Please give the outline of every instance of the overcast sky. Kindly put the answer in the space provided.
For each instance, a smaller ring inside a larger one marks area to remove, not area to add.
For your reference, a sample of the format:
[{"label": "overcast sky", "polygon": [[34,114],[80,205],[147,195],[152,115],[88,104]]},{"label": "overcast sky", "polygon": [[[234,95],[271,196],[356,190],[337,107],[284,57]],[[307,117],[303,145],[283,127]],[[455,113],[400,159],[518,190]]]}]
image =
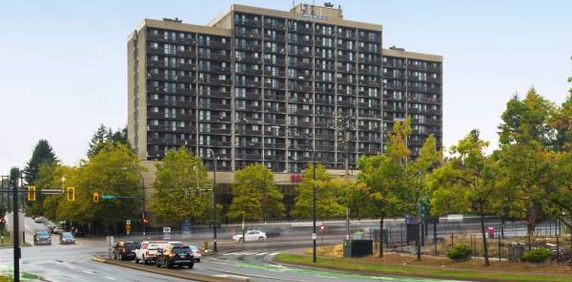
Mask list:
[{"label": "overcast sky", "polygon": [[[24,166],[38,140],[42,138],[47,139],[60,159],[68,165],[75,165],[85,156],[89,140],[100,123],[114,128],[123,127],[127,121],[127,77],[126,38],[144,18],[177,17],[188,23],[204,24],[234,3],[284,10],[291,8],[293,1],[139,1],[70,1],[27,1],[5,0],[0,2],[0,24],[3,29],[0,38],[0,174],[7,174],[11,166]],[[490,140],[496,146],[496,127],[507,100],[515,93],[524,94],[532,85],[543,95],[559,104],[564,101],[569,86],[565,79],[572,74],[570,58],[572,54],[572,1],[401,1],[346,1],[331,1],[342,6],[345,19],[382,24],[384,28],[384,47],[395,45],[413,51],[444,55],[444,144],[449,147],[473,128],[481,129],[483,138]]]}]

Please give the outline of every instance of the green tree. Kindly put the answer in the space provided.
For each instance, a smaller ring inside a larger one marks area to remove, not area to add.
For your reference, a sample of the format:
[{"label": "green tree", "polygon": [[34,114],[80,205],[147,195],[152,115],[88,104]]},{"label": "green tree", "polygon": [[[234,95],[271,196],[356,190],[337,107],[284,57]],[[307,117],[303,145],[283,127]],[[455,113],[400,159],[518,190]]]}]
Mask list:
[{"label": "green tree", "polygon": [[[71,219],[82,222],[100,222],[104,224],[115,226],[121,224],[127,219],[140,218],[142,190],[141,173],[143,169],[138,158],[127,145],[117,143],[113,144],[107,144],[94,155],[82,163],[77,172],[71,175],[66,175],[66,186],[76,185],[76,200],[72,202],[64,201],[58,206],[58,213],[61,218]],[[96,204],[92,202],[92,192],[113,195],[126,198],[113,200],[104,200]]]},{"label": "green tree", "polygon": [[566,101],[558,108],[554,115],[552,119],[552,125],[555,129],[557,133],[556,140],[556,151],[572,151],[572,87],[570,91],[571,92],[568,96]]},{"label": "green tree", "polygon": [[457,145],[451,148],[453,155],[444,166],[435,170],[430,183],[433,194],[431,202],[434,213],[439,214],[445,214],[451,212],[472,212],[477,213],[480,217],[485,262],[485,266],[489,266],[488,250],[485,232],[485,215],[491,210],[492,204],[490,195],[494,189],[493,181],[494,177],[490,168],[489,160],[485,154],[485,150],[489,143],[480,139],[478,130],[472,130],[466,137],[459,141]]},{"label": "green tree", "polygon": [[25,179],[28,184],[34,184],[37,177],[40,166],[43,164],[51,165],[53,163],[58,161],[53,150],[47,140],[42,139],[38,141],[38,142],[33,151],[32,156],[24,170]]},{"label": "green tree", "polygon": [[[408,119],[403,122],[395,121],[392,133],[389,138],[389,145],[386,153],[374,156],[368,156],[364,157],[359,160],[359,166],[361,171],[358,177],[359,185],[358,183],[359,190],[366,191],[370,198],[376,208],[375,213],[380,219],[380,232],[382,232],[384,224],[384,219],[388,217],[401,215],[408,210],[408,206],[413,202],[410,185],[407,173],[407,160],[410,154],[406,144],[406,138],[411,132],[410,121]],[[380,245],[379,256],[383,257],[383,240],[380,240]]]},{"label": "green tree", "polygon": [[98,153],[102,148],[106,146],[106,144],[113,143],[128,144],[127,137],[127,126],[117,131],[113,131],[111,128],[107,128],[104,124],[101,124],[93,135],[91,140],[89,144],[88,152],[87,153],[88,157],[91,157]]},{"label": "green tree", "polygon": [[178,223],[188,220],[195,222],[203,222],[209,219],[210,213],[212,210],[212,193],[206,170],[200,158],[192,155],[184,147],[177,150],[169,150],[163,159],[162,163],[157,164],[156,180],[153,186],[156,192],[151,202],[151,209],[158,220],[163,222]]},{"label": "green tree", "polygon": [[552,117],[555,112],[555,108],[554,104],[544,98],[533,89],[530,89],[525,98],[521,100],[516,95],[508,102],[505,110],[502,115],[502,122],[499,127],[499,140],[501,145],[514,144],[525,144],[535,140],[548,149],[555,146],[556,133],[551,124]]},{"label": "green tree", "polygon": [[236,172],[235,177],[235,182],[232,187],[233,199],[229,209],[228,216],[230,220],[236,221],[241,220],[243,213],[245,221],[256,221],[270,219],[278,219],[284,216],[285,207],[282,202],[283,195],[274,184],[274,177],[272,171],[261,164],[252,164]]},{"label": "green tree", "polygon": [[313,176],[314,168],[312,164],[309,164],[304,172],[302,183],[298,186],[297,193],[295,200],[293,213],[294,217],[301,219],[313,217],[313,192],[314,186],[316,191],[316,214],[318,218],[323,219],[342,218],[345,213],[345,208],[339,201],[339,195],[331,181],[332,179],[331,175],[327,172],[323,165],[317,165],[315,169],[316,173],[315,182]]},{"label": "green tree", "polygon": [[547,185],[546,193],[541,198],[545,200],[546,205],[543,205],[548,213],[559,220],[569,228],[569,230],[572,230],[572,182],[569,180],[572,179],[572,152],[568,151],[566,152],[560,152],[553,155],[552,165],[547,178],[549,182]]},{"label": "green tree", "polygon": [[549,101],[544,98],[532,88],[522,101],[516,96],[511,99],[502,115],[502,122],[499,127],[500,147],[499,155],[502,169],[503,185],[510,185],[503,190],[512,189],[519,189],[511,194],[518,194],[523,198],[517,199],[512,203],[517,207],[523,204],[525,211],[524,216],[527,221],[529,233],[533,235],[536,225],[541,219],[543,210],[541,206],[547,183],[546,174],[549,168],[550,151],[560,148],[558,133],[554,126],[554,117],[558,109]]},{"label": "green tree", "polygon": [[[69,167],[56,162],[49,165],[45,164],[41,165],[38,174],[35,184],[38,191],[45,189],[64,189],[62,181],[62,177],[65,175],[69,176],[76,173],[72,172],[72,170],[77,170],[77,168]],[[39,193],[37,194],[37,202],[41,202],[42,208],[42,214],[46,217],[53,220],[61,220],[57,213],[59,205],[65,200],[64,195],[51,195],[40,198]],[[67,186],[73,183],[67,182]]]}]

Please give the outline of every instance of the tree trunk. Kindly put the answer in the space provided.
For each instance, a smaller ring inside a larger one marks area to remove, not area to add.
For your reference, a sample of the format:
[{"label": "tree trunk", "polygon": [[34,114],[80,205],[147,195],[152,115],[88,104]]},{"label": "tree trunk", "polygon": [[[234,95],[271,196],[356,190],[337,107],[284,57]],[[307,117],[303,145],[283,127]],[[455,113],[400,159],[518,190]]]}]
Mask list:
[{"label": "tree trunk", "polygon": [[488,266],[491,264],[489,263],[488,250],[487,241],[485,229],[485,218],[484,213],[481,209],[480,214],[481,226],[481,230],[483,243],[484,254],[485,264],[483,265]]},{"label": "tree trunk", "polygon": [[380,221],[380,236],[379,253],[379,257],[383,257],[383,232],[384,218],[385,217],[381,216]]}]

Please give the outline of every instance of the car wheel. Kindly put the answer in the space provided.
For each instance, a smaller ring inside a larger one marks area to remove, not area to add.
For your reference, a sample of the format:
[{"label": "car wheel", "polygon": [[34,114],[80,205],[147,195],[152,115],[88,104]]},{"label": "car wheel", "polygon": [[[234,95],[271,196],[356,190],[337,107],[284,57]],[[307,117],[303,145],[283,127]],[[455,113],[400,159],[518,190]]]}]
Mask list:
[{"label": "car wheel", "polygon": [[260,238],[257,240],[261,241],[259,240],[264,240],[264,237],[258,237]]},{"label": "car wheel", "polygon": [[147,263],[148,263],[144,255],[142,255],[142,261],[145,266]]},{"label": "car wheel", "polygon": [[136,256],[135,258],[135,262],[137,265],[140,261]]},{"label": "car wheel", "polygon": [[200,262],[200,258],[199,258],[195,260],[197,261],[195,262]]},{"label": "car wheel", "polygon": [[166,268],[168,269],[173,268],[173,265],[171,263],[167,262],[168,263],[165,263]]},{"label": "car wheel", "polygon": [[194,263],[190,263],[187,265],[189,269],[193,269],[194,265]]}]

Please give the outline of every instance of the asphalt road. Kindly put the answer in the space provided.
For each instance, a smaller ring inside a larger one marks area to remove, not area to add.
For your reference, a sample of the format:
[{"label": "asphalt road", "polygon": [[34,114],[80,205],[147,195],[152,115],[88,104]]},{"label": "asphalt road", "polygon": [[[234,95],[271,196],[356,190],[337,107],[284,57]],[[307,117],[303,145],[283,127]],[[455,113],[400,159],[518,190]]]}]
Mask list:
[{"label": "asphalt road", "polygon": [[[289,266],[273,263],[272,258],[279,253],[290,249],[311,247],[311,240],[295,237],[289,238],[281,237],[258,242],[239,243],[228,240],[220,242],[220,253],[216,255],[206,256],[192,269],[174,269],[168,271],[187,271],[220,277],[242,278],[254,281],[338,281],[444,281],[440,280],[399,277],[386,277],[345,272]],[[54,244],[50,246],[31,246],[22,248],[21,271],[40,275],[44,281],[185,281],[180,279],[92,261],[92,256],[106,254],[107,250],[105,238],[91,239],[78,238],[78,245],[63,246],[58,244],[58,239],[57,235],[52,238]],[[0,248],[0,273],[10,273],[12,264],[12,248]],[[31,218],[25,218],[26,239],[30,243],[33,232],[46,229],[45,224],[35,223]],[[340,235],[319,238],[318,245],[332,244],[340,242]],[[149,265],[150,269],[156,266]]]}]

